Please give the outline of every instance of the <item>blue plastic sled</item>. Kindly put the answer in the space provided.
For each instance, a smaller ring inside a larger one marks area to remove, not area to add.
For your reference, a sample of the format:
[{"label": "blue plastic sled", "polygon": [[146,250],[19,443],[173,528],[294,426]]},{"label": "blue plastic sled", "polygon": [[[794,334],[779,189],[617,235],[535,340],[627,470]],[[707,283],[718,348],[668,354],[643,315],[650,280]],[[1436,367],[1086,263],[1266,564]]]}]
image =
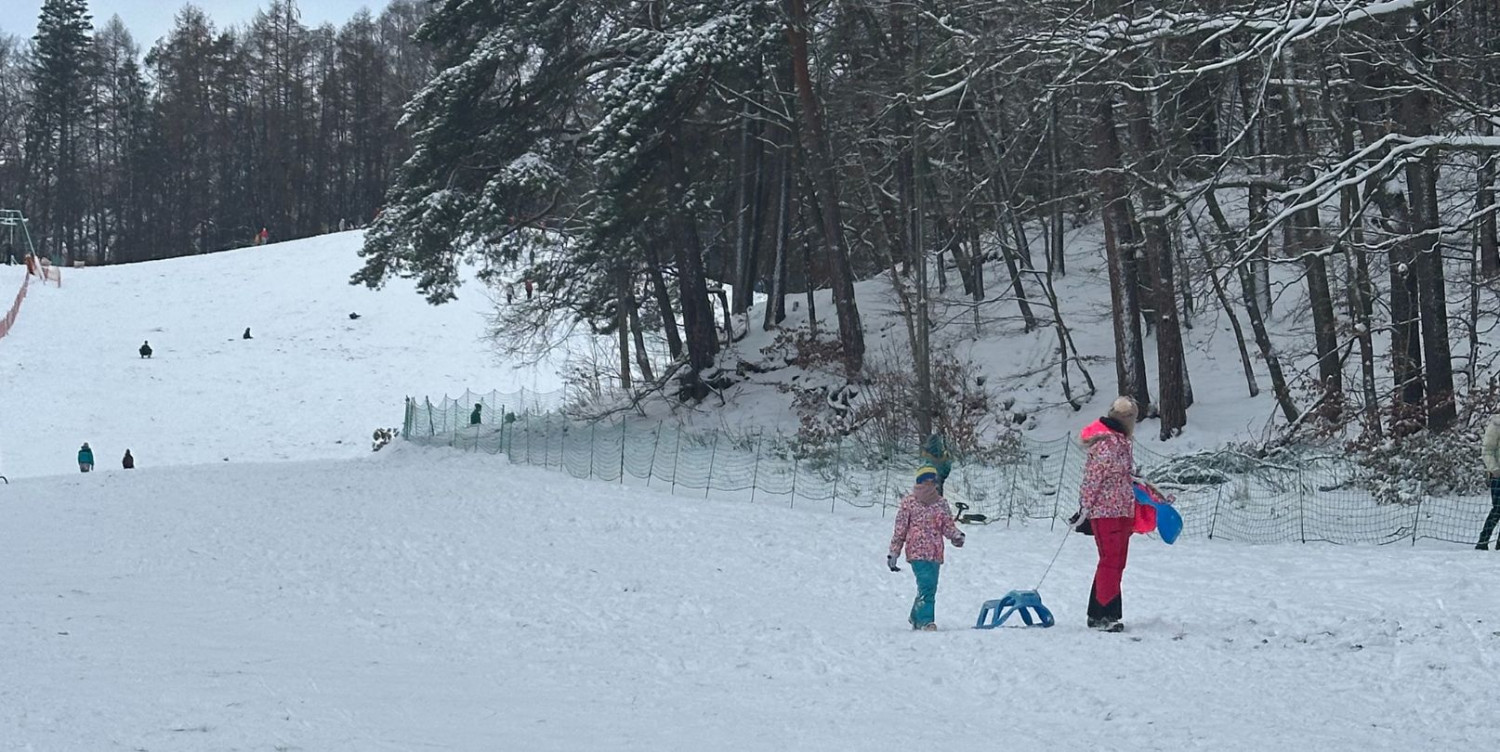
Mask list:
[{"label": "blue plastic sled", "polygon": [[1134,494],[1138,504],[1149,506],[1155,511],[1156,530],[1163,541],[1168,544],[1173,544],[1182,531],[1183,523],[1181,516],[1172,505],[1166,503],[1159,498],[1147,487],[1136,481],[1133,485]]},{"label": "blue plastic sled", "polygon": [[993,629],[1001,626],[1013,614],[1019,613],[1026,627],[1050,627],[1054,625],[1054,616],[1042,603],[1037,590],[1012,590],[1000,599],[983,602],[975,629]]}]

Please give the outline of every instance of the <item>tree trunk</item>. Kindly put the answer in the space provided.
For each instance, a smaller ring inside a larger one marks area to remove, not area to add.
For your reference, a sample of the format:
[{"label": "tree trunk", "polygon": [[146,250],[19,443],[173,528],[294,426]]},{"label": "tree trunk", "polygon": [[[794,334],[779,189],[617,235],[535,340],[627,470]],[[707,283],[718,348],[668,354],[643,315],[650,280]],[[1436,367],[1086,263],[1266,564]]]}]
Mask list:
[{"label": "tree trunk", "polygon": [[804,0],[785,0],[789,17],[786,32],[791,50],[793,75],[798,95],[802,120],[800,132],[820,207],[820,217],[825,249],[830,258],[832,297],[837,314],[847,373],[851,378],[862,370],[865,350],[864,334],[854,294],[853,272],[843,238],[838,196],[836,191],[837,179],[824,134],[820,109],[808,69],[807,14]]},{"label": "tree trunk", "polygon": [[[1418,158],[1407,161],[1405,169],[1411,209],[1417,264],[1422,346],[1426,367],[1427,428],[1439,433],[1452,426],[1457,420],[1447,315],[1445,273],[1438,230],[1441,220],[1437,196],[1437,154],[1430,148]],[[1413,130],[1412,135],[1426,135],[1434,132],[1434,104],[1427,88],[1412,85],[1403,96],[1401,108],[1404,126]],[[1405,46],[1417,66],[1431,73],[1432,67],[1426,56],[1426,29],[1429,21],[1421,9],[1414,11],[1418,32],[1406,38]]]},{"label": "tree trunk", "polygon": [[1059,141],[1057,104],[1054,98],[1049,104],[1048,129],[1048,156],[1050,195],[1048,250],[1048,257],[1050,261],[1049,271],[1062,275],[1066,274],[1065,246],[1064,241],[1064,211],[1062,173]]},{"label": "tree trunk", "polygon": [[[1258,350],[1266,363],[1274,394],[1284,417],[1289,425],[1295,424],[1301,416],[1294,402],[1278,356],[1272,344],[1259,303],[1254,276],[1255,272],[1250,263],[1238,265],[1238,274],[1247,314]],[[1209,190],[1204,197],[1211,216],[1221,236],[1225,238],[1233,237],[1233,230],[1221,208],[1214,193]],[[1261,248],[1251,248],[1248,255],[1253,259],[1261,253]],[[1250,236],[1254,237],[1255,230],[1251,225]],[[1259,244],[1263,245],[1267,242],[1262,239]]]},{"label": "tree trunk", "polygon": [[[1342,366],[1339,351],[1336,314],[1334,310],[1326,264],[1322,255],[1323,235],[1317,206],[1298,211],[1286,226],[1287,254],[1300,254],[1305,270],[1314,329],[1320,385],[1323,395],[1319,403],[1319,412],[1325,419],[1337,423],[1342,416],[1343,400]],[[1284,88],[1284,104],[1282,112],[1288,150],[1295,163],[1289,166],[1288,172],[1309,183],[1315,178],[1311,164],[1313,154],[1306,116],[1294,84],[1296,72],[1290,48],[1283,53],[1282,68],[1284,79],[1289,83]]]},{"label": "tree trunk", "polygon": [[[1023,322],[1024,330],[1030,332],[1036,328],[1036,319],[1031,307],[1023,281],[1024,277],[1018,258],[1019,249],[1010,247],[1000,242],[1001,253],[1011,280],[1011,284]],[[990,137],[976,113],[970,119],[976,137],[969,140],[970,151],[969,158],[976,164],[987,168],[993,176],[998,176],[1000,168],[998,161],[988,162],[985,154],[978,149],[976,141],[990,142]],[[1008,201],[1001,182],[994,179],[987,181],[997,222],[1003,230],[1009,223]]]},{"label": "tree trunk", "polygon": [[655,301],[657,305],[664,335],[667,341],[670,355],[674,361],[682,357],[683,347],[669,290],[662,271],[663,265],[656,249],[656,245],[648,240],[642,244],[646,258],[647,273],[652,285]]},{"label": "tree trunk", "polygon": [[633,282],[628,285],[626,301],[627,305],[628,323],[634,340],[636,361],[643,381],[648,384],[655,380],[654,373],[646,346],[639,314],[639,304],[634,295],[634,286]]},{"label": "tree trunk", "polygon": [[762,225],[761,210],[763,189],[762,174],[764,150],[760,136],[760,119],[754,113],[752,100],[758,99],[758,91],[752,91],[741,112],[740,172],[737,184],[736,207],[736,234],[735,279],[730,311],[737,314],[748,310],[753,300]]},{"label": "tree trunk", "polygon": [[[707,395],[707,390],[700,380],[701,372],[713,365],[718,351],[718,341],[712,307],[708,295],[703,258],[703,250],[691,208],[679,207],[674,213],[677,234],[673,247],[677,269],[679,302],[681,306],[689,371],[685,378],[686,391],[694,399],[701,399]],[[669,147],[672,174],[676,181],[684,185],[690,184],[683,153],[685,146],[678,135]]]},{"label": "tree trunk", "polygon": [[771,273],[771,282],[767,290],[768,296],[762,330],[768,330],[777,326],[785,319],[786,313],[785,299],[787,286],[789,246],[792,207],[791,202],[794,166],[791,147],[787,146],[780,161],[780,175],[777,207],[776,242]]},{"label": "tree trunk", "polygon": [[622,390],[627,392],[632,389],[630,358],[630,310],[634,310],[631,292],[631,279],[628,270],[622,268],[616,273],[617,279],[616,324],[619,353],[619,377]]},{"label": "tree trunk", "polygon": [[[1345,259],[1346,273],[1349,279],[1347,301],[1350,316],[1360,351],[1361,384],[1365,430],[1377,437],[1382,434],[1379,416],[1380,406],[1375,368],[1375,355],[1372,320],[1374,295],[1364,243],[1365,203],[1361,198],[1358,185],[1350,184],[1341,191],[1341,221],[1348,235],[1340,244]],[[1340,149],[1346,154],[1354,154],[1356,147],[1356,114],[1348,96],[1343,96],[1338,108]],[[1338,99],[1338,93],[1329,85],[1326,72],[1323,77],[1325,101]]]},{"label": "tree trunk", "polygon": [[[1480,155],[1480,164],[1477,172],[1476,211],[1479,215],[1478,228],[1478,250],[1483,274],[1487,279],[1500,273],[1500,248],[1497,244],[1497,218],[1494,210],[1495,202],[1496,155],[1492,152]],[[1471,4],[1472,24],[1478,38],[1482,40],[1481,48],[1493,62],[1500,47],[1495,38],[1500,15],[1494,3],[1476,2]],[[1474,100],[1481,105],[1489,105],[1497,101],[1493,87],[1495,80],[1494,62],[1480,67],[1480,74],[1475,82]],[[1478,134],[1487,138],[1495,132],[1493,116],[1489,114],[1480,114],[1475,116]]]},{"label": "tree trunk", "polygon": [[1121,172],[1123,160],[1113,115],[1114,101],[1112,91],[1101,91],[1094,126],[1095,164],[1100,187],[1107,262],[1109,273],[1118,393],[1135,399],[1144,413],[1148,415],[1151,403],[1146,377],[1139,308],[1134,289],[1133,275],[1129,274],[1137,241],[1130,214],[1128,193]]},{"label": "tree trunk", "polygon": [[[1131,139],[1137,152],[1136,166],[1143,178],[1139,191],[1144,210],[1140,224],[1157,316],[1157,354],[1159,395],[1160,439],[1166,440],[1178,435],[1186,424],[1187,394],[1185,382],[1185,359],[1176,296],[1174,273],[1174,256],[1164,199],[1158,186],[1162,184],[1161,167],[1161,150],[1157,143],[1152,112],[1144,88],[1131,87],[1126,91]],[[1142,75],[1139,82],[1144,85],[1151,83]]]},{"label": "tree trunk", "polygon": [[[1477,171],[1476,210],[1479,215],[1477,229],[1479,254],[1483,274],[1487,279],[1500,273],[1500,247],[1497,243],[1497,219],[1495,210],[1495,191],[1496,155],[1492,152],[1479,155],[1480,163]],[[1480,136],[1491,137],[1494,133],[1493,122],[1488,116],[1475,116]]]}]

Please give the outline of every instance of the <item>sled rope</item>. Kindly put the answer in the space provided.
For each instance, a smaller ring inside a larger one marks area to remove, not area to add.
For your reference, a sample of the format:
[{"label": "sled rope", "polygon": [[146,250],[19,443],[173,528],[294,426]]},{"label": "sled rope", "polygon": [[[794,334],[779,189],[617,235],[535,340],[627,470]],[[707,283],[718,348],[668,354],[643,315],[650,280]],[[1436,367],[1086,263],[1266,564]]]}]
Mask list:
[{"label": "sled rope", "polygon": [[1042,584],[1054,565],[1066,541],[1073,531],[1073,527],[1069,525],[1068,530],[1063,537],[1051,560],[1042,574],[1037,584],[1033,589],[1039,591]]}]

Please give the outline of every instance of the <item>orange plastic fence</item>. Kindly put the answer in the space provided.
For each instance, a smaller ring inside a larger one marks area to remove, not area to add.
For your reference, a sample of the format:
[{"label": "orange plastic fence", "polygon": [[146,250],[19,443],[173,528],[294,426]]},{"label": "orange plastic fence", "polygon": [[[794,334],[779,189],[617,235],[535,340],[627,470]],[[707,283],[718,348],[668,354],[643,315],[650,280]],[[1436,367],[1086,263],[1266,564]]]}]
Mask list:
[{"label": "orange plastic fence", "polygon": [[26,295],[31,275],[29,274],[23,278],[23,283],[7,313],[3,319],[0,319],[0,338],[5,337],[13,325],[17,317],[23,301]]}]

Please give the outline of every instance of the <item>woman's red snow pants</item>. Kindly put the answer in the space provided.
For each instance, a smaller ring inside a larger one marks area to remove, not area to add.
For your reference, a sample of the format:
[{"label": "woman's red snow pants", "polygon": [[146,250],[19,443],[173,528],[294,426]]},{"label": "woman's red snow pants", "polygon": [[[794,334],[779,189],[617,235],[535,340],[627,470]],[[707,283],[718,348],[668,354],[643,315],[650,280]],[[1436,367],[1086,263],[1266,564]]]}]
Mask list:
[{"label": "woman's red snow pants", "polygon": [[1091,523],[1099,557],[1090,598],[1089,615],[1090,619],[1108,619],[1117,621],[1121,619],[1121,580],[1127,561],[1130,538],[1133,532],[1134,520],[1128,517],[1091,519]]}]

